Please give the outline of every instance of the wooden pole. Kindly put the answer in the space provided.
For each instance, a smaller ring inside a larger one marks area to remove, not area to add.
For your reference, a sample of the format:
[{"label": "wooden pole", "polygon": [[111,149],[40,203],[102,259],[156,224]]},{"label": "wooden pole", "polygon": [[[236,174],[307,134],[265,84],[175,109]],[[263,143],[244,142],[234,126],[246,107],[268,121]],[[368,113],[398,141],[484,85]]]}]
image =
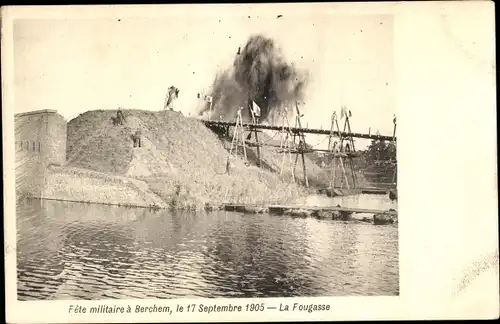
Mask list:
[{"label": "wooden pole", "polygon": [[329,141],[328,148],[330,149],[332,146],[332,139],[334,132],[334,119],[336,118],[335,111],[332,115],[331,121],[331,125],[329,137]]},{"label": "wooden pole", "polygon": [[[283,112],[282,115],[283,118],[282,123],[281,135],[280,144],[280,150],[283,150],[283,154],[286,154],[285,153],[284,150],[284,145],[286,145],[285,140],[286,142],[285,133],[285,112]],[[283,173],[285,157],[285,155],[282,156],[282,162],[280,171],[280,175],[284,174]]]},{"label": "wooden pole", "polygon": [[[295,159],[293,167],[293,171],[295,175],[296,172],[296,167],[298,160],[298,155],[300,147],[299,149],[298,147],[297,153],[295,155]],[[295,119],[295,128],[297,128],[299,124],[299,116],[297,115]],[[296,140],[296,134],[294,131],[293,135],[293,139],[294,147],[296,147],[297,149]]]},{"label": "wooden pole", "polygon": [[306,188],[310,187],[309,186],[307,174],[305,162],[304,152],[302,151],[301,155],[302,157],[302,161],[304,177]]},{"label": "wooden pole", "polygon": [[336,169],[336,158],[334,155],[332,163],[333,166],[332,169],[332,175],[331,188],[334,189],[335,189],[335,185]]},{"label": "wooden pole", "polygon": [[[346,132],[347,120],[348,117],[346,115],[346,121],[345,119],[343,130],[343,134],[347,133]],[[343,147],[344,136],[342,136],[341,141],[341,147]],[[340,129],[339,130],[340,132]]]},{"label": "wooden pole", "polygon": [[[396,152],[397,152],[396,139],[396,127],[397,125],[396,120],[396,116],[393,121],[394,123],[393,138],[393,142],[396,148]],[[394,184],[396,176],[397,168],[397,156],[396,158],[396,164],[394,169],[393,174],[391,185],[392,188],[392,186],[396,187]]]},{"label": "wooden pole", "polygon": [[[353,182],[353,188],[356,188],[357,186],[357,179],[354,168],[354,163],[352,159],[352,154],[349,158],[350,165]],[[349,115],[346,115],[346,119],[347,129],[350,135],[352,132],[350,122]],[[354,141],[352,137],[352,135],[349,139],[351,146],[351,150],[354,154],[355,150]]]},{"label": "wooden pole", "polygon": [[210,101],[209,104],[209,120],[212,120],[212,101]]},{"label": "wooden pole", "polygon": [[350,166],[353,182],[353,186],[351,187],[356,188],[357,186],[357,179],[355,174],[354,165],[352,158],[352,155],[349,159]]},{"label": "wooden pole", "polygon": [[346,182],[347,189],[351,189],[350,188],[347,177],[344,165],[342,159],[342,157],[339,157],[344,177],[344,178]]},{"label": "wooden pole", "polygon": [[241,141],[242,141],[244,156],[246,162],[247,160],[246,147],[245,142],[244,129],[242,119],[241,110],[238,117],[240,121],[241,130],[240,135],[241,133]]},{"label": "wooden pole", "polygon": [[394,168],[392,180],[390,187],[397,187],[394,184],[396,176],[397,168],[397,163]]},{"label": "wooden pole", "polygon": [[339,151],[342,151],[342,147],[341,144],[343,140],[343,133],[340,132],[340,128],[338,122],[337,118],[336,120],[335,118],[335,124],[336,122],[337,129],[339,133]]},{"label": "wooden pole", "polygon": [[336,158],[334,150],[334,145],[332,142],[334,135],[334,130],[336,119],[336,115],[335,111],[332,115],[331,120],[331,124],[329,138],[328,152],[330,153],[331,161],[329,161],[330,167],[330,188],[335,189],[336,164]]},{"label": "wooden pole", "polygon": [[[299,147],[299,148],[301,152],[303,169],[305,185],[307,189],[309,186],[306,168],[305,161],[304,150],[306,146],[305,137],[303,133],[301,133],[302,141],[302,147]],[[300,129],[301,127],[302,129],[300,118],[300,112],[298,107],[298,103],[296,102],[297,121]]]},{"label": "wooden pole", "polygon": [[258,136],[258,132],[256,128],[254,128],[255,134],[256,143],[257,147],[257,151],[258,165],[260,168],[261,164],[261,151],[260,144]]},{"label": "wooden pole", "polygon": [[[349,116],[347,120],[348,127],[348,131],[351,135],[352,133],[352,132],[349,118]],[[355,152],[354,141],[353,137],[350,137],[351,144],[352,148],[352,151]]]},{"label": "wooden pole", "polygon": [[233,136],[230,149],[230,155],[232,154],[233,148],[235,145],[236,147],[236,152],[237,150],[237,138],[238,120],[238,114],[237,116],[236,123],[234,129]]},{"label": "wooden pole", "polygon": [[[336,125],[339,133],[339,153],[343,153],[343,142],[344,138],[345,130],[341,133],[337,118],[335,120]],[[339,166],[341,166],[342,174],[341,178],[342,182],[341,181],[341,187],[343,187],[342,183],[343,183],[344,179],[345,179],[347,187],[349,188],[349,185],[347,181],[347,177],[345,173],[345,169],[343,165],[343,162],[341,156],[338,157],[339,161]],[[345,129],[345,124],[344,127]]]},{"label": "wooden pole", "polygon": [[[295,174],[294,169],[292,165],[292,160],[290,150],[290,141],[293,136],[291,132],[290,127],[288,120],[287,112],[286,107],[282,114],[283,118],[282,125],[280,149],[284,150],[283,151],[283,156],[281,169],[280,174],[281,176],[283,173],[285,160],[287,155],[289,160],[291,168],[292,174],[292,180],[295,184]],[[285,130],[286,127],[286,132]]]},{"label": "wooden pole", "polygon": [[261,152],[259,140],[258,135],[258,131],[256,127],[257,123],[255,114],[251,106],[250,107],[250,102],[251,100],[249,98],[249,107],[252,118],[252,123],[255,125],[251,127],[250,132],[250,133],[253,131],[255,135],[255,137],[257,148],[257,157],[258,159],[257,164],[260,168],[261,162]]},{"label": "wooden pole", "polygon": [[299,152],[298,149],[295,155],[295,159],[293,167],[293,171],[295,175],[296,172],[296,167],[298,160]]}]

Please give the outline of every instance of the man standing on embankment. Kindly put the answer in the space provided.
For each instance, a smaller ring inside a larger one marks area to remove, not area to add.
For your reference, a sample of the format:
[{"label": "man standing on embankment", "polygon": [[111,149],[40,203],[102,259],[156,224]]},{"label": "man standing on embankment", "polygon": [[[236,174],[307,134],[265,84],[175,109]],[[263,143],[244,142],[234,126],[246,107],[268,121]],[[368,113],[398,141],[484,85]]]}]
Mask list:
[{"label": "man standing on embankment", "polygon": [[133,135],[133,142],[134,148],[137,147],[141,148],[141,131],[138,129]]},{"label": "man standing on embankment", "polygon": [[179,92],[180,90],[177,88],[173,86],[169,86],[168,90],[164,105],[164,110],[171,109],[169,110],[173,110],[173,104],[174,100],[178,98]]}]

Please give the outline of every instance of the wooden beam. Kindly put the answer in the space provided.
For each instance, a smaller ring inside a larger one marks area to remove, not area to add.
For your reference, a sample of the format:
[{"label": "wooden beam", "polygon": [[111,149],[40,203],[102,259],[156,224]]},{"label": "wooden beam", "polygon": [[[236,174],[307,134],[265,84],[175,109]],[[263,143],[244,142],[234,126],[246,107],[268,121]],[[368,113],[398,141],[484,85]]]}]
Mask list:
[{"label": "wooden beam", "polygon": [[[301,152],[302,161],[304,178],[306,188],[310,187],[309,186],[306,168],[304,153],[304,149],[306,145],[305,137],[303,133],[300,133],[299,138],[301,137],[302,145],[303,146],[298,148]],[[300,111],[298,107],[298,103],[296,102],[297,122],[300,129],[302,129],[302,127],[300,119]]]},{"label": "wooden beam", "polygon": [[261,164],[261,147],[258,136],[258,132],[256,128],[254,128],[255,137],[257,150],[257,156],[258,160],[257,164],[260,168]]},{"label": "wooden beam", "polygon": [[[334,135],[337,136],[358,138],[379,140],[388,141],[396,141],[396,137],[390,136],[361,133],[347,133],[336,131],[334,131]],[[316,129],[305,128],[285,127],[285,130],[289,130],[293,133],[304,133],[326,135],[330,135],[330,130]],[[243,123],[243,127],[248,127],[252,126],[258,129],[273,130],[279,131],[283,129],[281,126],[272,125],[268,125],[247,123]],[[235,126],[235,122],[224,121],[204,120],[200,120],[207,125],[222,125]]]}]

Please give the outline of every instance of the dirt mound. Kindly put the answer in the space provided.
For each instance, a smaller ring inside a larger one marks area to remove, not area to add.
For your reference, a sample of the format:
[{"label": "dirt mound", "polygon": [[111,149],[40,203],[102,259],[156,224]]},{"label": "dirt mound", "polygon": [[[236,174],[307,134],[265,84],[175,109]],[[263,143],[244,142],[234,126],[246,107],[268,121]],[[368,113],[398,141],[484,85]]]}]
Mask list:
[{"label": "dirt mound", "polygon": [[[116,173],[138,178],[171,176],[175,178],[181,175],[192,176],[201,172],[200,176],[216,176],[224,173],[230,140],[222,141],[198,120],[184,117],[180,112],[166,111],[157,112],[138,110],[125,110],[126,124],[113,126],[111,118],[116,116],[116,111],[108,110],[88,111],[68,123],[68,161],[70,165],[98,171]],[[286,154],[279,153],[280,138],[281,134],[274,132],[270,133],[262,132],[259,136],[260,142],[270,146],[261,147],[261,168],[277,176],[283,171],[281,178],[290,183],[292,171],[297,155],[292,155],[290,160]],[[323,169],[306,154],[305,160],[309,184],[314,187],[326,187],[329,183],[329,173]],[[234,160],[235,172],[244,175],[249,172],[255,174],[255,168],[249,169],[241,159]],[[294,171],[297,181],[302,183],[303,177],[302,159],[299,155]],[[134,148],[131,136],[138,129],[142,134],[142,148]],[[247,155],[252,164],[257,165],[257,153],[255,148],[247,147]],[[337,167],[336,184],[341,182],[342,170]],[[365,180],[361,174],[357,173],[358,184],[362,184]]]},{"label": "dirt mound", "polygon": [[[225,151],[215,136],[199,121],[182,117],[180,113],[168,111],[164,112],[155,112],[135,110],[124,110],[126,121],[125,125],[112,125],[111,117],[116,116],[116,111],[89,111],[70,121],[68,125],[68,164],[103,172],[112,172],[136,176],[145,175],[156,175],[167,174],[174,168],[179,167],[183,169],[202,168],[221,171],[221,160],[224,156]],[[141,131],[142,148],[134,148],[131,136],[137,130]]]},{"label": "dirt mound", "polygon": [[74,166],[81,167],[97,171],[113,173],[125,173],[128,168],[133,156],[129,130],[123,127],[113,127],[111,117],[116,116],[116,112],[112,111],[89,111],[73,119],[68,123],[67,130],[67,160],[69,165]]},{"label": "dirt mound", "polygon": [[[226,161],[228,154],[223,142],[199,120],[185,117],[178,112],[168,111],[157,112],[137,110],[123,110],[127,122],[123,125],[113,125],[111,118],[116,116],[116,111],[89,111],[68,122],[68,164],[72,166],[108,173],[115,173],[145,181],[151,191],[175,207],[180,205],[228,202],[250,203],[281,202],[292,200],[305,193],[303,188],[290,184],[290,178],[281,178],[278,173],[251,165],[246,165],[240,157],[232,160],[233,166],[231,175],[226,174]],[[134,148],[131,136],[137,129],[142,132],[140,148]]]}]

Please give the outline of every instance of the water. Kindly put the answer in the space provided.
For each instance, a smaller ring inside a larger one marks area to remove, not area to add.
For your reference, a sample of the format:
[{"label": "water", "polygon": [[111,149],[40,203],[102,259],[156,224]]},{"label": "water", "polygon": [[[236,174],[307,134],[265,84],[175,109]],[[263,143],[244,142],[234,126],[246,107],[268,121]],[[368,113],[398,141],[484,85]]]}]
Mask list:
[{"label": "water", "polygon": [[299,199],[298,203],[302,205],[317,206],[330,206],[330,207],[339,205],[343,207],[352,208],[360,208],[376,210],[386,210],[393,209],[397,210],[397,201],[393,201],[389,199],[388,195],[360,194],[361,195],[338,196],[331,198],[324,195],[312,195],[303,199]]},{"label": "water", "polygon": [[17,214],[18,299],[23,300],[141,298],[220,297],[273,297],[296,296],[399,295],[397,226],[382,226],[309,218],[295,218],[286,216],[256,215],[225,212],[205,213],[187,213],[164,211],[153,212],[146,209],[131,209],[109,206],[34,200],[26,200],[19,204]]}]

